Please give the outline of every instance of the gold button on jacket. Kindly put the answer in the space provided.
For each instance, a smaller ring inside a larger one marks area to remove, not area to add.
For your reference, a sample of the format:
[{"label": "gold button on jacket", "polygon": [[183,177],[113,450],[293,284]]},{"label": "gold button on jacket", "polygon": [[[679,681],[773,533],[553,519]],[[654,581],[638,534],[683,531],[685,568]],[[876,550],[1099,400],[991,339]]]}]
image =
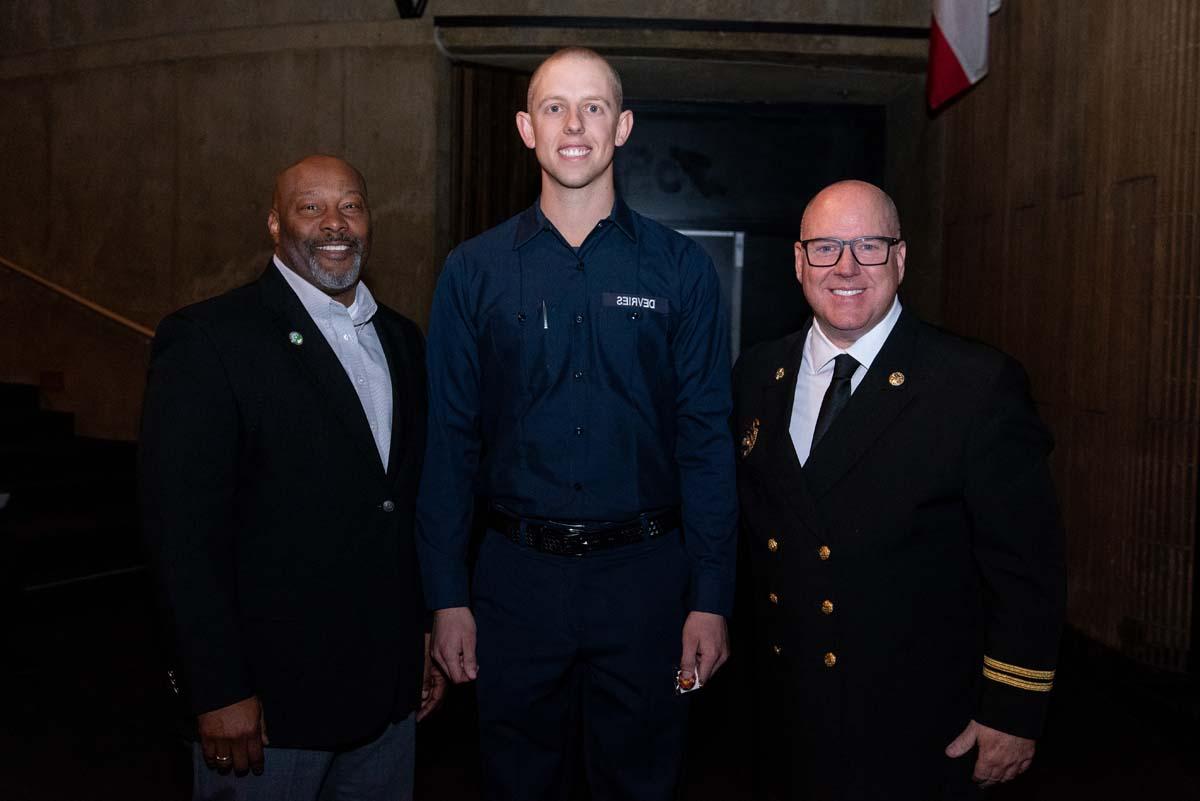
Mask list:
[{"label": "gold button on jacket", "polygon": [[823,614],[828,615],[832,613],[834,609],[834,605],[830,600],[826,599],[821,604],[821,610]]},{"label": "gold button on jacket", "polygon": [[773,538],[769,538],[767,541],[767,547],[770,552],[774,552],[778,550],[779,545],[777,541]]},{"label": "gold button on jacket", "polygon": [[829,559],[831,554],[831,550],[827,545],[823,545],[819,547],[818,552],[817,552],[820,559],[824,561]]},{"label": "gold button on jacket", "polygon": [[824,656],[824,663],[826,666],[831,668],[836,665],[837,660],[837,656],[832,652],[827,652]]}]

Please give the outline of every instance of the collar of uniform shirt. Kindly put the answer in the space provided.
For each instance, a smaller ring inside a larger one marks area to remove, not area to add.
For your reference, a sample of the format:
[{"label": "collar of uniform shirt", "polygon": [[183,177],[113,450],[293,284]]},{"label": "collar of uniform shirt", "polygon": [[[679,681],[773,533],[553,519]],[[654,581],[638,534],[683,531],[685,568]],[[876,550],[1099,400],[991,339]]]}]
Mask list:
[{"label": "collar of uniform shirt", "polygon": [[354,302],[348,307],[318,289],[284,264],[277,256],[273,256],[273,262],[296,294],[311,317],[315,320],[326,320],[332,313],[345,308],[355,327],[359,327],[371,321],[378,308],[376,301],[363,281],[357,282]]},{"label": "collar of uniform shirt", "polygon": [[803,368],[813,375],[832,369],[833,360],[841,353],[847,353],[854,357],[860,364],[852,380],[852,387],[857,389],[857,384],[869,368],[893,329],[901,313],[901,306],[897,295],[885,318],[845,350],[840,349],[829,340],[814,317],[804,348]]},{"label": "collar of uniform shirt", "polygon": [[[540,232],[555,230],[552,223],[540,209],[540,198],[534,204],[523,212],[519,219],[514,239],[514,249],[520,248]],[[599,223],[611,222],[632,241],[637,242],[637,235],[632,213],[619,194],[616,194],[611,214]]]}]

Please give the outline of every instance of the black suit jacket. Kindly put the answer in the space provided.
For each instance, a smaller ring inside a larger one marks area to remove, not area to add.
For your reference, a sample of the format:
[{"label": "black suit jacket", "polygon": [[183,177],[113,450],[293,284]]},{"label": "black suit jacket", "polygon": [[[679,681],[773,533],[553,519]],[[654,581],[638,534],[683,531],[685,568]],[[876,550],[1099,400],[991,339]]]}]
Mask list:
[{"label": "black suit jacket", "polygon": [[178,662],[195,713],[216,709],[257,693],[261,701],[272,746],[332,749],[369,738],[416,707],[420,693],[425,615],[413,538],[414,505],[424,447],[426,398],[423,338],[414,323],[382,305],[372,320],[386,353],[392,381],[393,413],[390,464],[385,473],[357,394],[331,348],[275,265],[270,265],[257,282],[167,316],[157,330],[148,378],[140,444],[140,490],[145,534],[175,632]]},{"label": "black suit jacket", "polygon": [[763,749],[774,765],[795,767],[774,777],[788,799],[936,799],[968,791],[975,753],[951,762],[942,751],[970,720],[1025,737],[1039,736],[1053,675],[1065,603],[1063,536],[1046,459],[1053,442],[1034,411],[1022,367],[999,351],[938,331],[905,311],[842,413],[801,468],[788,431],[806,329],[746,353],[736,368],[734,426],[738,444],[743,546],[752,578],[747,591],[756,621],[754,643],[764,731],[772,732]]}]

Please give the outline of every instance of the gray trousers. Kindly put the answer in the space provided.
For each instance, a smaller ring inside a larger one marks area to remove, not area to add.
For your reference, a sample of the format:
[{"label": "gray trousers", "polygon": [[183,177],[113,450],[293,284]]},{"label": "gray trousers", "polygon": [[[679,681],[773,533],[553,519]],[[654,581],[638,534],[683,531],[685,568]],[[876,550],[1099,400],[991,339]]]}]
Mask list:
[{"label": "gray trousers", "polygon": [[199,743],[193,743],[193,801],[412,801],[415,760],[415,712],[403,721],[391,725],[374,741],[348,751],[327,751],[268,747],[264,749],[264,772],[260,777],[250,773],[240,778],[231,772],[224,775],[206,766]]}]

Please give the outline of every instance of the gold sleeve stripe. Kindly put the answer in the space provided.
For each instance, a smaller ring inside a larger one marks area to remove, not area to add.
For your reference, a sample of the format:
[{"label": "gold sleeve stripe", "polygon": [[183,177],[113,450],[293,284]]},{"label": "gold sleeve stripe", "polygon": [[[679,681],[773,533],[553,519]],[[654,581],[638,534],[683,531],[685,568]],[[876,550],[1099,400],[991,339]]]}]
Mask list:
[{"label": "gold sleeve stripe", "polygon": [[1027,681],[994,671],[984,666],[983,675],[988,679],[1022,689],[1037,692],[1049,692],[1053,686],[1053,682],[1039,683]]},{"label": "gold sleeve stripe", "polygon": [[1014,665],[1000,661],[985,655],[983,660],[985,666],[1019,676],[1035,680],[1053,680],[1055,676],[1055,670],[1035,670]]}]

